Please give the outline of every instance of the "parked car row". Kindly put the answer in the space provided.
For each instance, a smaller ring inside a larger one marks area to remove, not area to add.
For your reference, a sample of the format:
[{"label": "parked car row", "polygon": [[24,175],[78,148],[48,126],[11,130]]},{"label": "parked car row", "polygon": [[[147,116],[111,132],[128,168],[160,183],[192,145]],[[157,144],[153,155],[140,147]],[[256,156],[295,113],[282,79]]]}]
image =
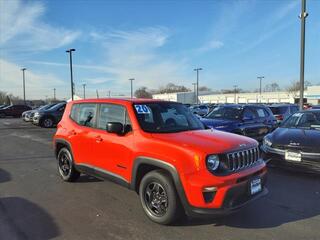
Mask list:
[{"label": "parked car row", "polygon": [[281,167],[286,167],[297,170],[320,173],[320,110],[318,106],[314,106],[306,110],[300,111],[298,106],[293,104],[274,104],[270,105],[254,104],[223,104],[216,107],[209,113],[199,118],[207,127],[250,137],[260,141],[261,149],[265,160],[271,164]]},{"label": "parked car row", "polygon": [[26,111],[21,114],[23,120],[27,122],[31,122],[36,125],[47,128],[50,128],[58,124],[58,123],[61,119],[66,105],[66,102],[60,102],[58,103],[54,103],[45,105],[33,110]]}]

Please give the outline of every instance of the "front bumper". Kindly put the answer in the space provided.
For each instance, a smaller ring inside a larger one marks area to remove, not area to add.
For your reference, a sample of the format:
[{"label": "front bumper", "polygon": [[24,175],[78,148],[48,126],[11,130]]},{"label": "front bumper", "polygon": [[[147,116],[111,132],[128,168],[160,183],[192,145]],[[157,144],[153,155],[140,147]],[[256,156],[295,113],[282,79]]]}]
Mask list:
[{"label": "front bumper", "polygon": [[286,150],[269,147],[265,145],[262,145],[261,148],[262,152],[262,156],[264,160],[280,167],[284,168],[288,168],[296,171],[320,173],[320,153],[309,153],[300,151],[301,155],[301,161],[299,162],[293,161],[289,161],[285,159],[285,154]]},{"label": "front bumper", "polygon": [[32,120],[33,124],[38,125],[39,125],[40,121],[40,116],[35,116],[35,118],[34,116]]},{"label": "front bumper", "polygon": [[[227,215],[239,209],[253,201],[267,194],[268,192],[267,188],[265,187],[267,178],[267,172],[264,164],[260,164],[252,168],[244,170],[241,172],[230,175],[223,178],[220,183],[216,181],[216,185],[212,183],[207,183],[209,182],[207,177],[205,177],[197,182],[195,178],[190,179],[188,182],[193,184],[185,187],[188,203],[183,205],[188,216],[194,217],[198,217],[212,215],[216,216],[223,215]],[[257,178],[261,178],[261,191],[255,194],[251,195],[250,190],[250,184],[252,180]],[[216,190],[211,201],[206,201],[204,194],[204,189],[209,186],[215,186]],[[201,180],[205,180],[205,183]]]}]

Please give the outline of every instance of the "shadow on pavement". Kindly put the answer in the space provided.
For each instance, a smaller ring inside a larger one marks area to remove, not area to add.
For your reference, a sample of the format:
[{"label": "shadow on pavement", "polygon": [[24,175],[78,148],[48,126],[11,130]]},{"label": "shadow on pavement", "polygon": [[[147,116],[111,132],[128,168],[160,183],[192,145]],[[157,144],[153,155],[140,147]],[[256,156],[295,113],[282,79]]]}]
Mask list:
[{"label": "shadow on pavement", "polygon": [[11,180],[11,177],[10,173],[0,168],[0,183],[6,182]]},{"label": "shadow on pavement", "polygon": [[4,198],[0,198],[0,239],[17,240],[23,239],[44,240],[55,238],[59,235],[59,230],[57,226],[51,216],[43,209],[37,205],[25,199],[17,197],[8,197]]},{"label": "shadow on pavement", "polygon": [[314,217],[320,215],[320,176],[300,174],[277,170],[270,170],[269,173],[267,186],[269,191],[269,194],[237,212],[227,216],[214,219],[193,219],[183,222],[178,225],[205,225],[212,224],[216,226],[221,226],[221,225],[240,228],[246,228],[250,229],[259,228],[273,228],[284,224]]},{"label": "shadow on pavement", "polygon": [[83,174],[81,174],[81,177],[75,182],[73,183],[81,183],[96,182],[101,182],[104,180],[99,179],[89,175]]}]

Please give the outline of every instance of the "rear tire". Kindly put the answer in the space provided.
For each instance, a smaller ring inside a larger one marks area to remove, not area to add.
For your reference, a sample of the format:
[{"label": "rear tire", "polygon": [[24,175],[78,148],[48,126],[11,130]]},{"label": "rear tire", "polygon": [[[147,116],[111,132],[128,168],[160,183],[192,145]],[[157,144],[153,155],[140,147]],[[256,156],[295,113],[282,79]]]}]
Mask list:
[{"label": "rear tire", "polygon": [[42,120],[40,125],[42,126],[40,127],[48,128],[52,128],[54,124],[53,119],[49,117],[48,117],[46,118],[45,118]]},{"label": "rear tire", "polygon": [[182,210],[178,195],[177,195],[175,187],[172,181],[170,176],[163,170],[155,170],[146,174],[141,181],[139,188],[139,192],[140,200],[142,207],[148,218],[155,222],[160,224],[167,225],[171,224],[180,217],[182,216]]},{"label": "rear tire", "polygon": [[61,148],[58,154],[57,159],[58,171],[60,176],[63,180],[64,181],[69,182],[73,182],[77,180],[80,176],[80,172],[77,171],[74,166],[72,154],[68,148],[64,147],[65,148]]}]

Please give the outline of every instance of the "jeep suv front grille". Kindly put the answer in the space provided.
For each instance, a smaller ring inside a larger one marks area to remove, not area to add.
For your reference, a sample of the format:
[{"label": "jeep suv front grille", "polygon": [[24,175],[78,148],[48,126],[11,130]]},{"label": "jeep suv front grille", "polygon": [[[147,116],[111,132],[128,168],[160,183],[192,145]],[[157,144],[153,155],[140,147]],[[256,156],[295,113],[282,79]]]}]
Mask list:
[{"label": "jeep suv front grille", "polygon": [[253,149],[249,149],[235,152],[229,153],[226,154],[225,165],[226,166],[228,171],[232,172],[237,171],[241,169],[249,167],[254,164],[259,160],[260,156],[259,148],[251,148]]}]

